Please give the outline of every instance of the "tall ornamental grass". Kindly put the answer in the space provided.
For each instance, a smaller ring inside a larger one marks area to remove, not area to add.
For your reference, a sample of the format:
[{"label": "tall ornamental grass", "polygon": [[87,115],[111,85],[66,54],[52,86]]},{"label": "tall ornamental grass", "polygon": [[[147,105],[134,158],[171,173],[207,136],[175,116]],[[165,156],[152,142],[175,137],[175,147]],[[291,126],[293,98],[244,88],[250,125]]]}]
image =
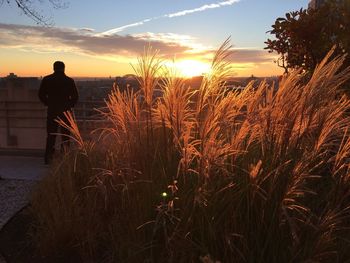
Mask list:
[{"label": "tall ornamental grass", "polygon": [[[218,50],[213,60],[211,72],[205,76],[200,87],[196,89],[188,85],[171,70],[164,68],[156,52],[149,47],[135,68],[141,87],[139,92],[113,90],[106,101],[106,108],[99,111],[107,123],[95,141],[84,141],[72,117],[69,124],[78,146],[56,161],[50,173],[41,183],[32,199],[32,210],[35,221],[33,228],[33,239],[40,253],[47,259],[74,258],[83,262],[322,262],[346,262],[350,257],[350,171],[349,100],[339,92],[340,86],[350,78],[350,68],[340,70],[345,57],[333,57],[332,50],[315,70],[311,78],[298,69],[283,78],[277,87],[266,82],[248,84],[242,92],[226,90],[225,81],[232,73],[228,58],[232,51],[228,40]],[[160,88],[162,96],[154,96],[154,92]]]}]

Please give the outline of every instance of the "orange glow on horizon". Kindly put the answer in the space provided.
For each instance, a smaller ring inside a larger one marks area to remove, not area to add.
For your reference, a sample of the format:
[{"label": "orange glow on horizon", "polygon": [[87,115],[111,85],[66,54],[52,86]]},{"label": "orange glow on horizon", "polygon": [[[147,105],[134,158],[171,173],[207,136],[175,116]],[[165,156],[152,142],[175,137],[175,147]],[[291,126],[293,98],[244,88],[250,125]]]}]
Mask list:
[{"label": "orange glow on horizon", "polygon": [[[66,74],[72,77],[112,77],[121,76],[134,73],[130,63],[136,64],[131,58],[124,57],[116,60],[106,59],[99,57],[60,52],[56,53],[39,53],[29,52],[18,49],[8,49],[4,48],[0,50],[0,56],[2,59],[0,70],[0,77],[4,77],[12,72],[20,77],[38,77],[47,75],[53,73],[52,65],[54,61],[59,60],[63,61],[66,65]],[[282,74],[282,70],[272,62],[263,64],[255,63],[237,63],[233,64],[233,76],[238,77],[247,77],[252,75],[260,77],[276,75]],[[210,72],[210,63],[202,61],[198,59],[189,57],[188,59],[179,60],[172,63],[165,63],[165,66],[172,67],[177,71],[180,76],[187,77],[199,76]]]},{"label": "orange glow on horizon", "polygon": [[178,62],[175,62],[173,66],[179,72],[181,76],[186,77],[191,77],[198,76],[209,73],[210,71],[210,64],[197,60],[193,60],[189,59],[187,60],[182,60]]}]

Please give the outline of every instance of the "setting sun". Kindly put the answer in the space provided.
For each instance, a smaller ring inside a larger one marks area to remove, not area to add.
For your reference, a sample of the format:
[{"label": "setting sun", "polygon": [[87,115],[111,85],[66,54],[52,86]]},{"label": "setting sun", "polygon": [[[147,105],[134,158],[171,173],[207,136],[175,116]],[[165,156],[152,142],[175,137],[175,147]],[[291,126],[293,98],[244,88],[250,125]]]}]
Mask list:
[{"label": "setting sun", "polygon": [[190,77],[197,76],[207,73],[210,71],[210,64],[196,60],[181,60],[183,61],[175,62],[175,67],[179,72],[182,76],[186,77]]}]

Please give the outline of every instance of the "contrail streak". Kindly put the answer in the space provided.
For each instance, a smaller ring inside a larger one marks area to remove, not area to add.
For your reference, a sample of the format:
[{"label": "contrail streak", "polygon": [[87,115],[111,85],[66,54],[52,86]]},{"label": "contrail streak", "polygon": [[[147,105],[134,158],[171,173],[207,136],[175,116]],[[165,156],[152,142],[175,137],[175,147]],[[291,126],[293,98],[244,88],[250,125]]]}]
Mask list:
[{"label": "contrail streak", "polygon": [[148,18],[150,19],[145,19],[141,21],[126,25],[116,28],[103,32],[97,35],[110,35],[123,31],[128,28],[133,27],[139,26],[150,21],[157,19],[158,18]]},{"label": "contrail streak", "polygon": [[129,24],[109,30],[98,34],[99,35],[112,35],[119,32],[123,31],[128,28],[140,26],[148,22],[156,20],[162,18],[171,18],[183,16],[199,12],[202,12],[209,9],[214,9],[226,6],[230,6],[241,1],[242,0],[228,0],[226,1],[219,2],[217,3],[207,4],[197,8],[185,10],[180,11],[156,17],[154,17],[142,20],[141,21]]},{"label": "contrail streak", "polygon": [[218,2],[220,3],[207,4],[197,8],[186,10],[180,11],[178,12],[165,15],[163,17],[173,18],[174,17],[184,16],[185,15],[204,11],[208,9],[212,9],[219,8],[223,6],[229,6],[240,1],[241,0],[227,0],[229,1]]}]

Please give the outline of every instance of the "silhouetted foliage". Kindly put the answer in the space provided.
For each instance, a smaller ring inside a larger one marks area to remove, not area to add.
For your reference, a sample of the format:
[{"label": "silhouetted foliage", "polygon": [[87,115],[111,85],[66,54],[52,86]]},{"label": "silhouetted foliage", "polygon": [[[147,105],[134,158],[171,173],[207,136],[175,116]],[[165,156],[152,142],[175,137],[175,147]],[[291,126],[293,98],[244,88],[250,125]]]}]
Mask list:
[{"label": "silhouetted foliage", "polygon": [[67,7],[67,3],[66,1],[58,0],[0,0],[0,6],[6,3],[10,5],[13,4],[19,8],[23,13],[24,14],[33,20],[38,24],[47,25],[52,25],[53,21],[52,22],[52,18],[50,15],[46,14],[41,10],[39,10],[38,5],[35,4],[39,4],[42,5],[47,3],[53,7],[55,9],[59,9]]},{"label": "silhouetted foliage", "polygon": [[[272,25],[273,30],[267,31],[276,38],[274,40],[268,39],[265,43],[269,52],[277,52],[280,56],[276,62],[281,67],[285,69],[285,72],[292,68],[301,67],[305,70],[309,71],[313,71],[316,66],[333,46],[335,46],[335,55],[349,53],[350,49],[350,0],[328,0],[320,7],[316,9],[311,9],[295,11],[286,14],[284,18],[280,17],[276,19],[275,24]],[[350,64],[349,57],[345,62],[344,67]]]}]

